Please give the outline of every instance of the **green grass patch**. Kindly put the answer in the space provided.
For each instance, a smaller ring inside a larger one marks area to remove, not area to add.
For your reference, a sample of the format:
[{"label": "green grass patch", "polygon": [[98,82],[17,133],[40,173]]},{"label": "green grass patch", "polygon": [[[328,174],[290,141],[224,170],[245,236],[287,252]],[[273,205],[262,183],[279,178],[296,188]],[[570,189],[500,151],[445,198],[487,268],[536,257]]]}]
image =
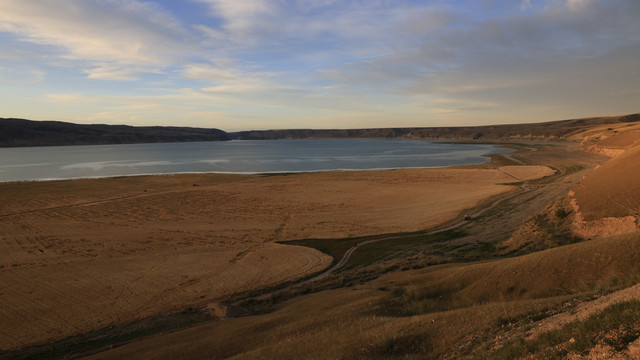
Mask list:
[{"label": "green grass patch", "polygon": [[353,254],[345,266],[346,268],[372,264],[377,261],[382,260],[392,255],[415,247],[419,247],[427,245],[442,243],[468,235],[464,230],[448,230],[428,235],[410,236],[386,240],[371,244],[364,245],[356,251]]},{"label": "green grass patch", "polygon": [[565,169],[565,174],[572,174],[582,170],[585,169],[585,166],[581,165],[573,165],[571,166],[567,166]]},{"label": "green grass patch", "polygon": [[496,254],[496,242],[476,242],[460,250],[461,253],[469,255],[488,256]]},{"label": "green grass patch", "polygon": [[[283,244],[307,246],[316,249],[333,257],[335,263],[341,259],[348,249],[358,244],[358,248],[353,254],[347,263],[344,268],[352,268],[358,266],[368,265],[385,258],[395,253],[415,247],[444,242],[467,235],[465,231],[459,230],[447,230],[441,232],[430,234],[423,232],[379,235],[375,236],[333,239],[306,239],[283,242]],[[382,239],[372,244],[362,244],[367,241]]]}]

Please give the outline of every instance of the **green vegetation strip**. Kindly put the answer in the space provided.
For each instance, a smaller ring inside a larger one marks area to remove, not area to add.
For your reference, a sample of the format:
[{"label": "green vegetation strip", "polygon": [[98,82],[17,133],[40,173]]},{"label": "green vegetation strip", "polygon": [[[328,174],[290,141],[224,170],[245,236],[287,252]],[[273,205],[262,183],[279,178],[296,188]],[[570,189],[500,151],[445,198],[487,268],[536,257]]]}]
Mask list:
[{"label": "green vegetation strip", "polygon": [[583,321],[575,321],[568,324],[559,329],[544,333],[532,341],[527,341],[522,337],[485,356],[486,359],[512,359],[525,357],[533,354],[538,358],[560,358],[569,353],[583,353],[600,343],[608,345],[619,351],[624,350],[629,344],[640,336],[640,299],[611,305],[601,312],[590,317]]},{"label": "green vegetation strip", "polygon": [[333,257],[334,264],[338,262],[350,248],[357,244],[361,244],[370,240],[378,240],[377,242],[363,245],[359,245],[358,249],[353,254],[344,268],[350,268],[367,265],[400,251],[416,247],[449,241],[467,235],[463,230],[447,230],[442,232],[432,233],[421,232],[409,233],[388,234],[376,236],[342,238],[336,239],[307,239],[284,242],[284,244],[306,246],[316,249]]}]

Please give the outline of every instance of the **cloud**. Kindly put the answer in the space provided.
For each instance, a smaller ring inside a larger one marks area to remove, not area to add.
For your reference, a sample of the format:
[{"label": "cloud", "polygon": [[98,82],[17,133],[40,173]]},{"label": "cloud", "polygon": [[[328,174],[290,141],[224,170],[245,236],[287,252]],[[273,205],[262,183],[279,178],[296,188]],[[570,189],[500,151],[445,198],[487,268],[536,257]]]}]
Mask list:
[{"label": "cloud", "polygon": [[193,63],[185,66],[180,72],[184,77],[206,84],[200,90],[208,94],[235,94],[239,95],[249,93],[271,92],[282,86],[278,82],[276,73],[242,70],[241,65],[235,67],[228,65],[224,66],[220,66],[204,63]]},{"label": "cloud", "polygon": [[225,20],[224,29],[228,32],[238,35],[249,35],[269,28],[274,24],[269,18],[275,18],[277,13],[275,3],[265,0],[246,0],[242,1],[226,0],[201,0],[209,5],[213,14],[222,18]]},{"label": "cloud", "polygon": [[184,67],[182,74],[190,79],[201,80],[217,81],[224,80],[236,80],[239,76],[237,72],[230,68],[225,68],[213,66],[206,64],[191,64]]},{"label": "cloud", "polygon": [[[640,24],[636,5],[631,5],[631,1],[604,1],[568,0],[561,15],[551,5],[521,14],[514,13],[509,16],[480,18],[477,13],[451,12],[448,17],[456,23],[444,22],[435,30],[427,33],[404,26],[396,27],[393,39],[405,39],[401,47],[395,47],[393,53],[376,58],[353,62],[324,72],[330,79],[341,83],[369,87],[382,83],[396,91],[415,95],[457,92],[461,93],[478,92],[500,88],[521,89],[548,81],[550,85],[557,79],[558,71],[572,64],[577,68],[585,64],[588,57],[603,56],[623,47],[640,42]],[[582,72],[584,77],[590,77],[593,67]],[[408,15],[408,21],[414,16],[422,15]],[[616,19],[616,21],[602,21],[605,19]],[[579,14],[574,12],[580,7]]]},{"label": "cloud", "polygon": [[23,67],[12,67],[0,66],[0,80],[6,84],[10,83],[15,84],[35,84],[39,83],[43,81],[45,77],[45,72],[41,70],[37,69],[30,69]]},{"label": "cloud", "polygon": [[[390,26],[395,26],[398,22],[396,18],[403,16],[409,8],[416,10],[418,6],[408,5],[404,0],[390,3],[377,1],[368,2],[324,0],[307,1],[293,0],[251,0],[245,1],[223,0],[197,0],[208,5],[212,17],[219,20],[220,24],[211,35],[219,38],[222,31],[232,43],[229,47],[252,49],[259,48],[261,52],[284,52],[284,56],[293,56],[297,58],[305,52],[320,53],[329,50],[342,53],[361,52],[372,42],[376,42],[388,32]],[[212,29],[203,28],[206,32]]]},{"label": "cloud", "polygon": [[[168,13],[152,3],[133,0],[78,1],[74,0],[60,0],[56,1],[36,0],[25,1],[17,0],[3,0],[0,4],[0,30],[13,33],[20,40],[44,46],[56,47],[56,52],[50,51],[50,55],[69,61],[79,61],[85,64],[85,70],[91,78],[131,79],[136,71],[159,70],[180,57],[180,53],[188,47],[185,43],[185,32],[180,23]],[[132,65],[146,64],[134,70],[129,69]]]},{"label": "cloud", "polygon": [[150,68],[146,69],[130,66],[123,66],[108,64],[103,64],[101,65],[87,69],[84,71],[89,79],[97,79],[120,80],[135,80],[139,79],[138,74],[142,72],[154,72],[158,70]]},{"label": "cloud", "polygon": [[587,9],[594,4],[592,2],[591,0],[567,0],[566,4],[569,10],[573,12],[586,10]]}]

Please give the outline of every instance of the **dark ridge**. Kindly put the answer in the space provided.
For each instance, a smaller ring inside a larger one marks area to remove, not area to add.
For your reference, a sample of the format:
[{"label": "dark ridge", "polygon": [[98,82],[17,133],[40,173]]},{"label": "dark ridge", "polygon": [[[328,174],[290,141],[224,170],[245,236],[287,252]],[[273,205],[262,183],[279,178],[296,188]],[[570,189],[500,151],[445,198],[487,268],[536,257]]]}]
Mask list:
[{"label": "dark ridge", "polygon": [[229,134],[221,130],[183,127],[136,127],[124,125],[84,125],[55,121],[35,121],[11,118],[0,118],[0,147],[41,146],[81,145],[120,144],[172,142],[217,141],[230,140]]},{"label": "dark ridge", "polygon": [[230,133],[217,129],[182,127],[137,127],[125,125],[85,125],[54,121],[35,121],[11,118],[0,118],[0,147],[75,145],[122,144],[145,143],[244,140],[300,139],[323,138],[379,138],[392,139],[396,138],[419,139],[492,141],[569,141],[571,136],[591,126],[607,124],[640,122],[640,113],[628,115],[565,120],[541,123],[525,124],[454,127],[379,128],[363,129],[295,129],[242,131]]}]

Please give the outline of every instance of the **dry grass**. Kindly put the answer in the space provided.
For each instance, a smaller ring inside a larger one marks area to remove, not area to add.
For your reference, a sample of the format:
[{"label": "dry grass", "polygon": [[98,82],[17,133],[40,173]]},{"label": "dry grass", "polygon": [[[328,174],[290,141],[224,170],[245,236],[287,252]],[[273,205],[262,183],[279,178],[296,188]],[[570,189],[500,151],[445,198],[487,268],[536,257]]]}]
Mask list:
[{"label": "dry grass", "polygon": [[277,241],[313,237],[342,238],[428,228],[445,221],[487,197],[513,188],[500,184],[509,178],[495,169],[414,169],[410,170],[314,173],[279,176],[202,174],[0,184],[0,283],[6,284],[0,297],[0,349],[11,349],[53,341],[113,325],[184,309],[190,306],[204,306],[236,293],[267,288],[316,273],[329,265],[331,257],[308,247],[281,245]]},{"label": "dry grass", "polygon": [[[637,178],[640,173],[640,145],[639,145],[614,158],[585,177],[581,185],[576,187],[574,196],[581,212],[586,221],[612,217],[636,216],[640,218],[640,183]],[[640,132],[637,132],[638,136],[636,140],[640,142]]]},{"label": "dry grass", "polygon": [[512,234],[510,238],[500,243],[497,248],[502,252],[514,255],[517,254],[524,254],[578,242],[584,240],[581,236],[577,235],[574,231],[574,223],[576,214],[570,204],[570,198],[565,196],[557,200],[548,206],[542,211],[526,219],[522,225]]},{"label": "dry grass", "polygon": [[640,280],[640,233],[613,238],[602,239],[560,247],[519,257],[471,264],[447,264],[419,270],[388,274],[366,284],[346,289],[331,290],[305,296],[281,305],[275,312],[252,317],[226,320],[132,344],[101,354],[100,358],[118,358],[134,354],[146,358],[202,357],[247,359],[252,358],[394,358],[402,355],[433,356],[456,352],[461,356],[470,355],[480,343],[478,339],[512,321],[555,308],[569,299],[612,291]]},{"label": "dry grass", "polygon": [[502,345],[499,349],[483,354],[482,359],[514,359],[534,355],[539,358],[545,358],[552,359],[564,357],[571,353],[580,354],[593,348],[597,345],[603,343],[617,351],[622,351],[626,349],[629,343],[637,339],[640,335],[640,299],[614,304],[584,320],[578,320],[565,325],[562,328],[546,332],[534,339],[528,340],[521,336]]}]

